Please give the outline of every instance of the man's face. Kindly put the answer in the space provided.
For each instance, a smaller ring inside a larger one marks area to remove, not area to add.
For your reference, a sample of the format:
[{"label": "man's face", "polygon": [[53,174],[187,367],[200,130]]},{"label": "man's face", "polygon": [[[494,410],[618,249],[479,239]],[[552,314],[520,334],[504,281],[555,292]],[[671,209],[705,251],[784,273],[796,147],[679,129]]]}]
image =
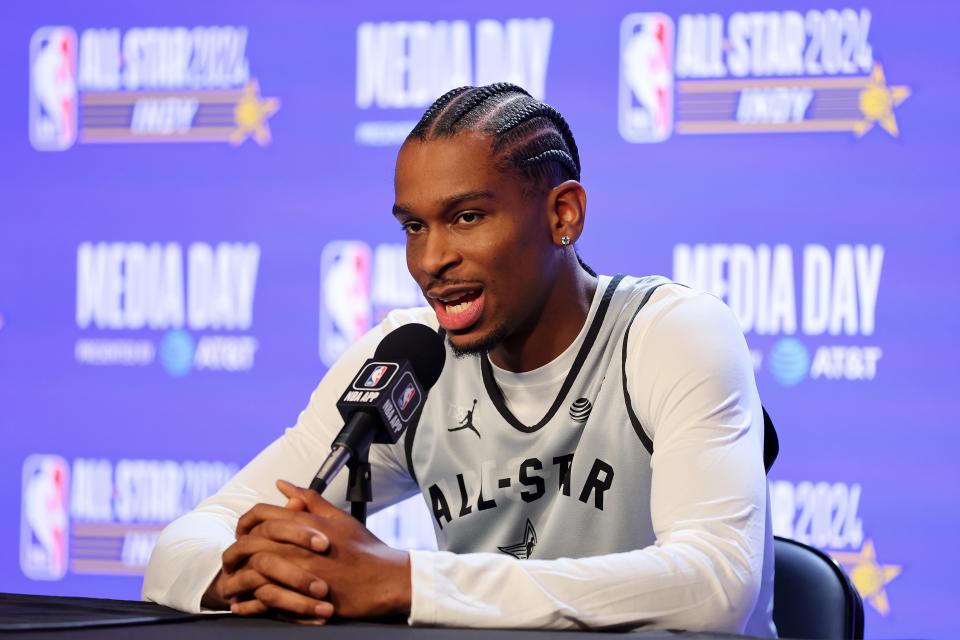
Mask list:
[{"label": "man's face", "polygon": [[497,169],[491,156],[489,137],[475,133],[467,133],[425,142],[409,141],[401,148],[396,166],[394,215],[404,227],[407,237],[407,265],[435,312],[453,347],[460,352],[487,351],[506,339],[531,328],[540,321],[539,315],[552,282],[556,261],[546,210],[547,195],[534,195],[521,177]]}]

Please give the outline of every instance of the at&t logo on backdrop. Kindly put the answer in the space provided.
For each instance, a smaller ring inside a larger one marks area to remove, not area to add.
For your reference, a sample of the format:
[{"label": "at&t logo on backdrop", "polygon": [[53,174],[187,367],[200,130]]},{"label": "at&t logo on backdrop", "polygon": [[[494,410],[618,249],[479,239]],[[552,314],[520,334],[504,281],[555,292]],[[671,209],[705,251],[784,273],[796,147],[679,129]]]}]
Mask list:
[{"label": "at&t logo on backdrop", "polygon": [[908,86],[888,86],[883,65],[875,60],[869,36],[873,17],[869,9],[827,9],[823,10],[735,12],[727,16],[717,13],[681,14],[675,21],[665,13],[633,13],[622,19],[620,38],[619,130],[625,141],[637,143],[661,142],[676,134],[735,134],[847,132],[861,137],[877,125],[894,137],[900,134],[894,110],[911,95]]},{"label": "at&t logo on backdrop", "polygon": [[[831,248],[816,243],[803,246],[795,259],[794,248],[788,245],[702,244],[674,246],[673,259],[673,279],[694,288],[711,292],[726,303],[737,317],[748,340],[756,369],[766,368],[776,381],[785,386],[793,386],[805,380],[826,380],[869,381],[877,377],[883,350],[873,340],[884,255],[883,245],[844,244]],[[753,343],[766,343],[768,336],[775,340],[766,354]]]},{"label": "at&t logo on backdrop", "polygon": [[42,151],[60,151],[79,143],[221,142],[239,145],[250,137],[262,146],[271,142],[268,120],[280,107],[278,98],[261,98],[258,80],[251,76],[246,51],[248,28],[241,26],[94,28],[82,30],[78,39],[75,29],[67,26],[50,26],[37,29],[30,41],[29,134],[33,148]]},{"label": "at&t logo on backdrop", "polygon": [[253,336],[234,333],[248,331],[253,324],[253,308],[261,248],[256,243],[193,243],[185,249],[178,243],[101,242],[80,244],[77,254],[77,282],[76,325],[85,334],[75,342],[74,354],[77,364],[98,366],[145,366],[158,362],[172,377],[180,377],[193,370],[240,372],[252,369],[259,341]]},{"label": "at&t logo on backdrop", "polygon": [[325,366],[331,366],[349,346],[355,342],[393,309],[426,306],[418,285],[410,276],[406,266],[405,245],[388,243],[380,244],[373,248],[363,241],[338,240],[329,243],[322,249],[320,276],[319,355]]}]

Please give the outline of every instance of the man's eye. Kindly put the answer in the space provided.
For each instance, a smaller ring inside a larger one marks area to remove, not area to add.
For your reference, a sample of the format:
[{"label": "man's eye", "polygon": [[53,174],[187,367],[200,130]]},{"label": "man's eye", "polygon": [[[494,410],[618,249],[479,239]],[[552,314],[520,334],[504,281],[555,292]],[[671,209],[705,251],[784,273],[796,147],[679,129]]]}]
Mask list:
[{"label": "man's eye", "polygon": [[418,222],[408,222],[401,225],[404,232],[408,234],[415,234],[420,233],[423,229],[423,225]]},{"label": "man's eye", "polygon": [[469,211],[461,213],[457,219],[461,222],[468,224],[472,224],[476,222],[480,219],[480,215],[478,213]]}]

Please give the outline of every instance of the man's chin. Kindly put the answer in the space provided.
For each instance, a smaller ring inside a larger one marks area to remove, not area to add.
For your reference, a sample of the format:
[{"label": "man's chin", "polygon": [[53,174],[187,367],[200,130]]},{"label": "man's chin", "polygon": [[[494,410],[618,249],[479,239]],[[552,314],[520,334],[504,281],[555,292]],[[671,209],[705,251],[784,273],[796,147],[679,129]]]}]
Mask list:
[{"label": "man's chin", "polygon": [[476,356],[484,352],[489,351],[501,343],[506,337],[507,331],[505,326],[500,325],[485,333],[479,336],[451,336],[448,332],[447,340],[457,358],[466,358]]}]

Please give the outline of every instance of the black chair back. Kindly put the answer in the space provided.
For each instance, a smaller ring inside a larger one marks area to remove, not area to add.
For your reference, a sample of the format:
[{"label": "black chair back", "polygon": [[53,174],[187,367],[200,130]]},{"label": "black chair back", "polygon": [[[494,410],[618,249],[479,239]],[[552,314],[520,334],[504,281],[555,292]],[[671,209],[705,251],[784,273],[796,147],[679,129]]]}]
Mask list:
[{"label": "black chair back", "polygon": [[836,562],[824,553],[810,546],[778,536],[775,540],[774,618],[780,638],[839,640],[862,639],[864,632],[864,616],[862,600],[848,577]]}]

